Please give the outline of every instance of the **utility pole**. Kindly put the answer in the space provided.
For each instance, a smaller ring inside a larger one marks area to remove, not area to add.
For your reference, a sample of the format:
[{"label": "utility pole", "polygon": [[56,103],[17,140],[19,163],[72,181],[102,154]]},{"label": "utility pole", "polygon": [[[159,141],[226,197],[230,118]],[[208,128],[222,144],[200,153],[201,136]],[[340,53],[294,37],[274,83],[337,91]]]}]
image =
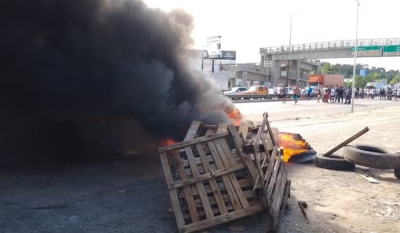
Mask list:
[{"label": "utility pole", "polygon": [[[289,48],[288,50],[290,53],[291,49],[291,45],[292,29],[292,14],[290,14],[290,31],[289,44]],[[288,87],[289,83],[289,60],[288,58],[287,69],[287,74],[286,87]],[[289,58],[289,53],[288,56]]]},{"label": "utility pole", "polygon": [[356,35],[355,42],[354,59],[353,75],[352,88],[352,92],[351,109],[351,113],[355,112],[354,111],[354,104],[355,88],[356,70],[356,63],[358,48],[358,21],[359,9],[360,3],[359,5],[359,0],[356,0],[357,4],[356,22]]}]

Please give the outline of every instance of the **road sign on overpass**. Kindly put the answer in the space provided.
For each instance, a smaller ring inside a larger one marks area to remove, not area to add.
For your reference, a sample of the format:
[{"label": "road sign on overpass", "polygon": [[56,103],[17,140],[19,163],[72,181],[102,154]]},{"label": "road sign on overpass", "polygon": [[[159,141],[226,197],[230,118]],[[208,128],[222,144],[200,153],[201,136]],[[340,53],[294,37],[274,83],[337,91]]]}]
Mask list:
[{"label": "road sign on overpass", "polygon": [[385,46],[383,51],[383,55],[386,56],[400,56],[400,45],[391,45],[389,46]]},{"label": "road sign on overpass", "polygon": [[[358,46],[357,49],[357,56],[360,57],[371,57],[382,56],[382,50],[383,46]],[[355,47],[351,47],[352,55],[354,55]]]}]

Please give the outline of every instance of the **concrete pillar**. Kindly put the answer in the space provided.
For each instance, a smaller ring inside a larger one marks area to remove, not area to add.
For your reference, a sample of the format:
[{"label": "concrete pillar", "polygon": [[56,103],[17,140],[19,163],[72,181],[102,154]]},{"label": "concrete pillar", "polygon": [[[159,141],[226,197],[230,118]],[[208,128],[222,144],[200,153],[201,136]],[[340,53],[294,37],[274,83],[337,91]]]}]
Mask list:
[{"label": "concrete pillar", "polygon": [[296,80],[296,85],[299,85],[299,81],[301,73],[300,72],[300,62],[301,61],[297,60],[295,62],[295,66],[296,72],[295,70]]},{"label": "concrete pillar", "polygon": [[281,74],[280,73],[280,62],[275,60],[276,61],[271,61],[271,77],[270,81],[272,85],[279,83],[279,79]]},{"label": "concrete pillar", "polygon": [[247,87],[248,76],[248,72],[242,72],[242,85],[245,87]]}]

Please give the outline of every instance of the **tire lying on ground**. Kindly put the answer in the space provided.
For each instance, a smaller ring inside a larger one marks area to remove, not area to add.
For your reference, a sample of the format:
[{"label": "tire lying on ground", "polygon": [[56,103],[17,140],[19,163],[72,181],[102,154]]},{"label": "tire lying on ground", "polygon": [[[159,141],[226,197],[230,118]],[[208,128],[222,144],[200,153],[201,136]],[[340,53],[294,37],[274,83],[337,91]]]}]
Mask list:
[{"label": "tire lying on ground", "polygon": [[326,156],[326,157],[321,154],[317,154],[314,161],[316,166],[322,168],[333,170],[351,170],[355,168],[355,164],[347,161],[343,159],[343,156],[337,155],[335,154]]},{"label": "tire lying on ground", "polygon": [[394,174],[396,178],[400,179],[400,168],[396,168],[398,169],[394,169]]},{"label": "tire lying on ground", "polygon": [[379,147],[366,144],[358,144],[354,146],[345,146],[344,148],[343,155],[345,160],[355,164],[367,167],[381,169],[394,169],[400,167],[400,154],[393,150],[386,148]]}]

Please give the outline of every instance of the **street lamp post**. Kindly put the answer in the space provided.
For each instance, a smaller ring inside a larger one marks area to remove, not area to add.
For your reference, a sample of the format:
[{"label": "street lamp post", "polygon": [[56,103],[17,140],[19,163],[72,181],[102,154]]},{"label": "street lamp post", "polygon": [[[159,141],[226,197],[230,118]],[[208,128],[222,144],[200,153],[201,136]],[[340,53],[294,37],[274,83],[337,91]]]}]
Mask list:
[{"label": "street lamp post", "polygon": [[[290,31],[289,44],[289,48],[288,50],[290,53],[291,49],[291,45],[292,29],[292,14],[290,14]],[[289,82],[289,60],[288,58],[287,71],[287,76],[286,85],[288,88]]]},{"label": "street lamp post", "polygon": [[359,0],[356,0],[357,4],[356,22],[356,37],[355,41],[354,58],[353,76],[352,87],[352,92],[351,109],[351,113],[355,112],[354,111],[354,105],[355,87],[356,69],[356,63],[358,47],[358,21],[359,9],[360,3],[359,5]]}]

